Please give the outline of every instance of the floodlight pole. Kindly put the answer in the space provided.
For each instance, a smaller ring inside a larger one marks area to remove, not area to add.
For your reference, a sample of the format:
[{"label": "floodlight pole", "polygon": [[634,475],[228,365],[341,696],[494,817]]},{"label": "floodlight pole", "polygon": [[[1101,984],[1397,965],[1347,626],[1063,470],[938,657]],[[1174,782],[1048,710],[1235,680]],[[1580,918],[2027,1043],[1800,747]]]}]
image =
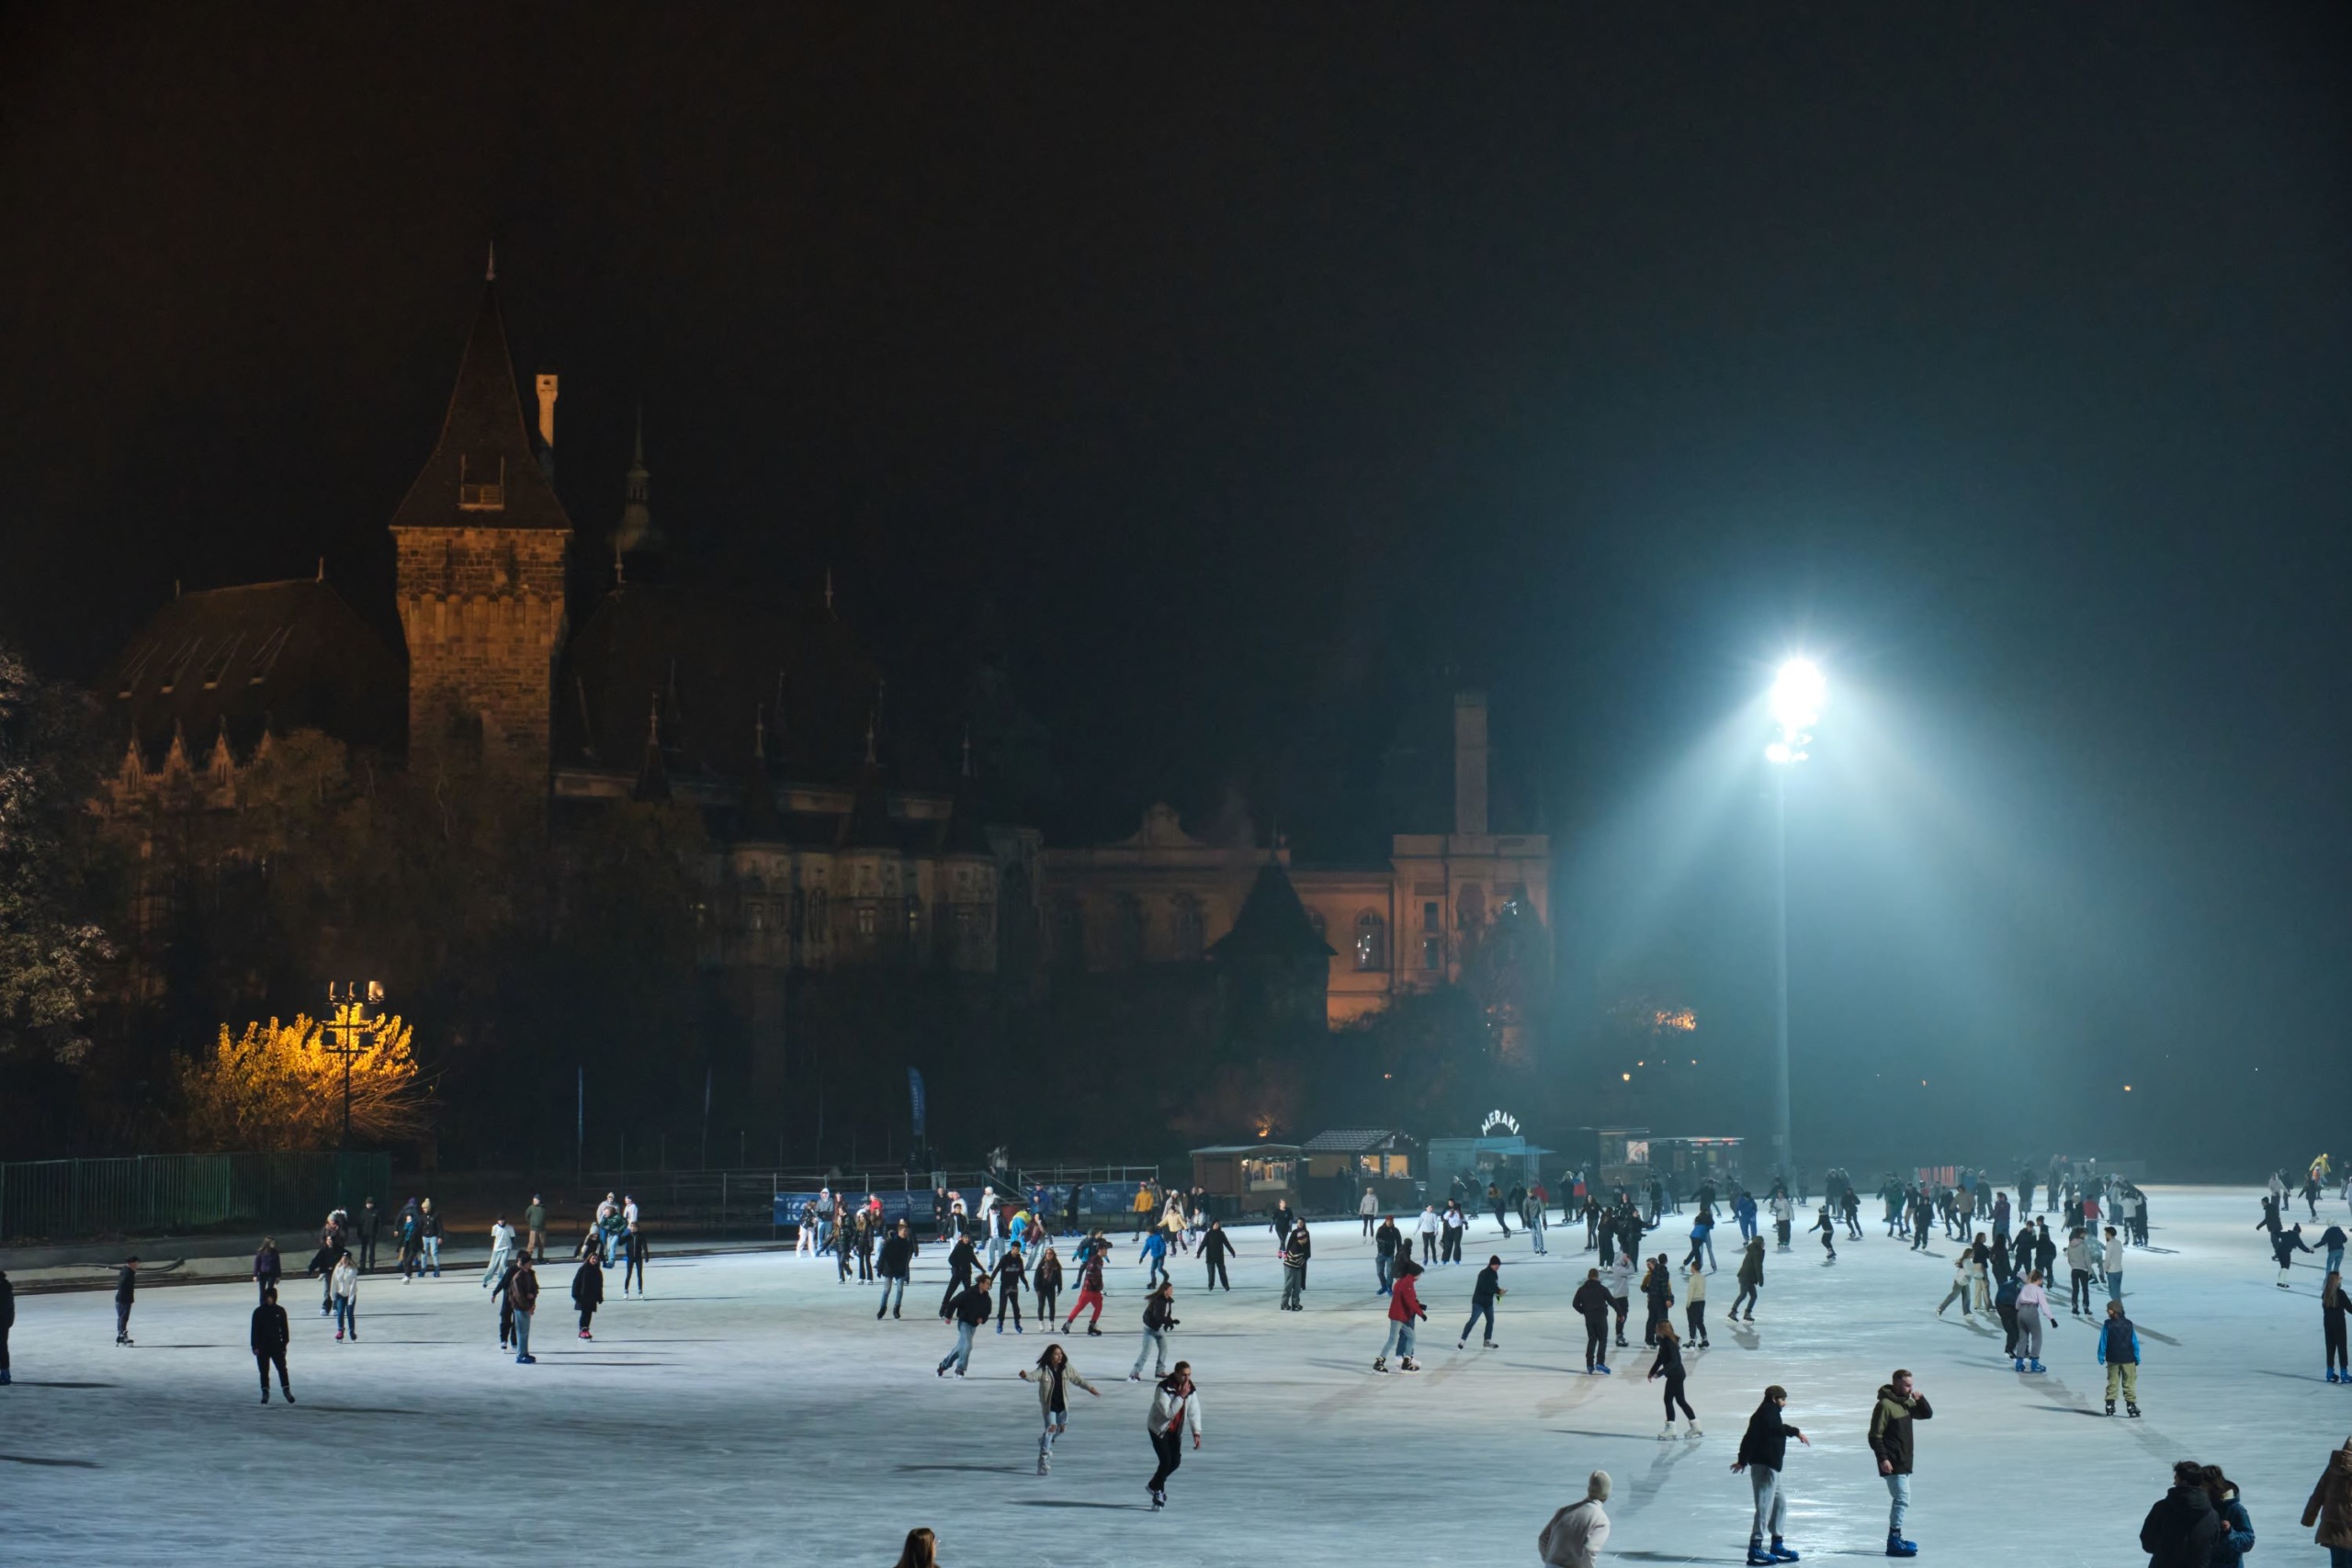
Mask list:
[{"label": "floodlight pole", "polygon": [[1774,791],[1773,874],[1775,918],[1775,980],[1776,984],[1774,1129],[1775,1152],[1792,1197],[1796,1190],[1791,1121],[1787,870],[1786,865],[1786,784],[1789,767],[1773,766]]}]

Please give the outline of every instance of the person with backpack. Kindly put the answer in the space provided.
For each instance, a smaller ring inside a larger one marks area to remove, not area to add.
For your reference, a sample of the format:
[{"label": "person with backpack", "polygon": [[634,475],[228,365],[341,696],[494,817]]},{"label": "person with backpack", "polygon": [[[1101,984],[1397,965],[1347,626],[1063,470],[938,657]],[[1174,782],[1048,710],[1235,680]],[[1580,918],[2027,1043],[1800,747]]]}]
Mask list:
[{"label": "person with backpack", "polygon": [[1752,1415],[1731,1469],[1734,1473],[1748,1473],[1755,1507],[1747,1561],[1749,1567],[1799,1561],[1799,1554],[1787,1549],[1783,1540],[1786,1497],[1779,1478],[1784,1467],[1786,1440],[1792,1437],[1809,1448],[1809,1438],[1782,1417],[1788,1396],[1784,1387],[1769,1385],[1757,1410]]},{"label": "person with backpack", "polygon": [[2138,1418],[2142,1413],[2136,1402],[2137,1376],[2142,1354],[2135,1329],[2120,1302],[2109,1302],[2097,1341],[2097,1359],[2106,1369],[2105,1414],[2112,1417],[2120,1387],[2130,1418]]},{"label": "person with backpack", "polygon": [[1419,1301],[1416,1281],[1424,1269],[1409,1257],[1399,1258],[1391,1291],[1387,1313],[1388,1327],[1383,1348],[1374,1364],[1374,1372],[1386,1373],[1388,1354],[1394,1349],[1400,1357],[1400,1371],[1410,1373],[1421,1370],[1413,1358],[1417,1324],[1428,1315]]},{"label": "person with backpack", "polygon": [[1099,1397],[1101,1391],[1078,1373],[1062,1346],[1050,1342],[1032,1368],[1019,1371],[1021,1379],[1036,1383],[1044,1425],[1040,1438],[1036,1473],[1041,1476],[1049,1474],[1052,1451],[1057,1439],[1067,1429],[1069,1387],[1082,1388],[1092,1396]]},{"label": "person with backpack", "polygon": [[1142,1314],[1143,1331],[1142,1343],[1128,1381],[1142,1382],[1142,1370],[1147,1357],[1154,1361],[1154,1379],[1167,1376],[1167,1335],[1179,1325],[1172,1309],[1173,1281],[1163,1279],[1147,1298]]},{"label": "person with backpack", "polygon": [[1166,1506],[1165,1483],[1181,1464],[1182,1431],[1189,1427],[1195,1451],[1202,1446],[1203,1431],[1200,1399],[1192,1379],[1190,1362],[1179,1360],[1170,1373],[1157,1384],[1147,1420],[1158,1464],[1147,1488],[1154,1512]]},{"label": "person with backpack", "polygon": [[1589,1474],[1584,1498],[1557,1511],[1538,1536],[1540,1560],[1544,1568],[1594,1568],[1600,1551],[1609,1539],[1611,1523],[1602,1506],[1611,1495],[1612,1481],[1606,1472],[1596,1470]]},{"label": "person with backpack", "polygon": [[293,1404],[286,1357],[290,1339],[290,1327],[285,1310],[278,1304],[277,1289],[273,1286],[264,1289],[261,1301],[251,1316],[250,1345],[257,1365],[261,1386],[261,1404],[267,1404],[270,1396],[269,1375],[274,1366],[286,1404]]}]

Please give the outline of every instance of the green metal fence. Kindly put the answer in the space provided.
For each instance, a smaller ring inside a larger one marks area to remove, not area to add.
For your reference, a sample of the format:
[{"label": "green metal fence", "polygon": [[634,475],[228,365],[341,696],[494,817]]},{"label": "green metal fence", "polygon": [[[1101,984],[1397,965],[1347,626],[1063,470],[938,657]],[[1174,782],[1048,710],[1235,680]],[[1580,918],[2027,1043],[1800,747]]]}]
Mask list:
[{"label": "green metal fence", "polygon": [[264,1154],[178,1155],[0,1164],[0,1241],[62,1241],[117,1235],[169,1233],[244,1224],[265,1226],[313,1226],[334,1206],[356,1210],[368,1194],[386,1201],[391,1182],[389,1155],[300,1152]]}]

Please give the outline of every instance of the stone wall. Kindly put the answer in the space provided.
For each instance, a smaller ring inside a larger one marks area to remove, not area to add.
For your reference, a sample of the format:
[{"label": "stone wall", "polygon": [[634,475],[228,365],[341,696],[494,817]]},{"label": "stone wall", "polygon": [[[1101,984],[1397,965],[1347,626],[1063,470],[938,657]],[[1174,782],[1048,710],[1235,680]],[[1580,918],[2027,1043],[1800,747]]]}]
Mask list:
[{"label": "stone wall", "polygon": [[559,531],[487,528],[394,529],[398,560],[398,603],[409,652],[409,732],[412,753],[432,750],[458,716],[481,723],[485,739],[498,741],[542,770],[548,764],[555,666],[566,632],[565,561],[567,536]]}]

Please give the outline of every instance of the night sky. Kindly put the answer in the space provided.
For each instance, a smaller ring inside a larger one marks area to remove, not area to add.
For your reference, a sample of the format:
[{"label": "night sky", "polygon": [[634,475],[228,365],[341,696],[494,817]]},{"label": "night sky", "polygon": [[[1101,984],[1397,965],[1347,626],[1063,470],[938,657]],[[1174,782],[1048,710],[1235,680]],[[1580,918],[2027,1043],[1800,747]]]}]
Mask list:
[{"label": "night sky", "polygon": [[1053,732],[1069,835],[1124,832],[1156,796],[1205,817],[1230,785],[1307,853],[1352,854],[1380,830],[1366,783],[1410,695],[1486,683],[1523,812],[1556,835],[1566,1014],[1639,974],[1692,998],[1713,1050],[1766,1042],[1758,692],[1792,649],[1821,656],[1834,686],[1820,748],[1791,792],[1800,1126],[1928,1118],[1987,1156],[2068,1140],[2138,1154],[2187,1135],[2279,1135],[2251,1159],[2305,1159],[2346,1092],[2347,518],[2352,494],[2352,28],[2341,7],[1349,6],[1270,8],[12,7],[0,15],[0,626],[58,671],[86,677],[171,590],[311,572],[389,620],[389,515],[432,443],[492,240],[519,372],[560,372],[558,488],[592,546],[615,519],[636,405],[677,577],[798,598],[831,568],[844,610],[885,662],[943,705],[963,676],[984,594],[1001,606],[1017,691]]}]

